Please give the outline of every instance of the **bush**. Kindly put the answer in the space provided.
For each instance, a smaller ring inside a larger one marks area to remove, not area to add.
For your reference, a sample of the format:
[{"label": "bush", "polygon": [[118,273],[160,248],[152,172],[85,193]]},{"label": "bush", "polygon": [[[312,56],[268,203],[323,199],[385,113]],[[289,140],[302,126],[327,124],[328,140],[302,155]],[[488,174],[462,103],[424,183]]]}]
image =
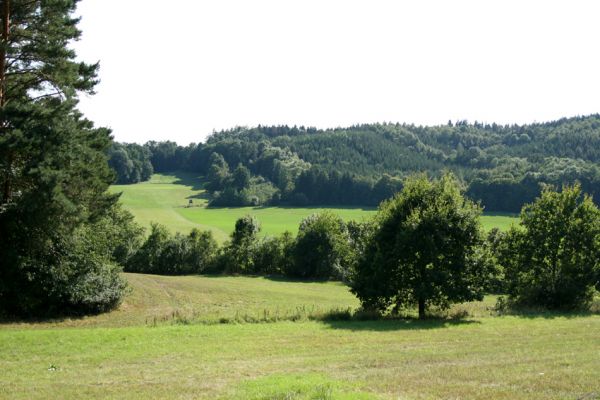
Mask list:
[{"label": "bush", "polygon": [[345,279],[348,275],[352,261],[353,252],[350,246],[350,238],[346,226],[341,218],[329,212],[311,215],[301,222],[293,253],[293,262],[288,271],[289,276],[304,278],[326,278]]},{"label": "bush", "polygon": [[504,252],[501,261],[506,271],[508,285],[509,301],[516,306],[541,307],[552,309],[575,309],[588,307],[593,298],[594,286],[598,285],[600,270],[600,212],[589,196],[582,196],[580,186],[564,187],[561,193],[546,188],[535,202],[524,207],[521,213],[520,228],[514,228],[508,233]]},{"label": "bush", "polygon": [[179,234],[171,235],[164,226],[157,224],[152,224],[150,234],[139,250],[131,259],[126,268],[127,272],[136,272],[157,274],[174,275],[195,274],[204,272],[211,269],[219,246],[214,239],[211,232],[202,232],[195,229],[187,236]]},{"label": "bush", "polygon": [[[44,316],[94,313],[107,311],[118,305],[126,289],[126,284],[119,274],[123,269],[118,263],[123,255],[122,250],[126,245],[124,238],[129,234],[140,234],[142,230],[134,225],[118,225],[128,219],[128,214],[115,205],[115,209],[100,218],[92,224],[81,225],[71,232],[56,229],[48,242],[38,242],[36,246],[29,248],[27,255],[10,264],[14,267],[4,269],[0,287],[0,307],[5,313],[24,316]],[[132,242],[136,242],[136,237],[130,237]]]},{"label": "bush", "polygon": [[504,269],[500,261],[502,257],[504,257],[507,250],[507,243],[508,237],[507,233],[501,231],[497,228],[493,228],[487,234],[483,249],[486,253],[485,259],[488,263],[486,270],[488,273],[485,281],[484,290],[488,293],[500,294],[505,293],[507,288],[505,278],[505,274]]},{"label": "bush", "polygon": [[209,206],[214,207],[238,207],[251,205],[251,202],[249,198],[246,190],[239,191],[232,187],[226,187],[223,191],[214,193],[213,197],[209,203]]},{"label": "bush", "polygon": [[218,259],[218,271],[229,273],[252,273],[254,270],[254,254],[256,250],[257,242],[257,236],[260,231],[260,224],[256,218],[246,215],[236,221],[234,232],[232,232],[230,241],[223,247]]},{"label": "bush", "polygon": [[289,270],[293,261],[292,254],[294,243],[294,239],[288,231],[278,237],[269,237],[265,238],[258,243],[254,252],[254,259],[253,263],[254,273],[258,273],[272,275],[282,275]]}]

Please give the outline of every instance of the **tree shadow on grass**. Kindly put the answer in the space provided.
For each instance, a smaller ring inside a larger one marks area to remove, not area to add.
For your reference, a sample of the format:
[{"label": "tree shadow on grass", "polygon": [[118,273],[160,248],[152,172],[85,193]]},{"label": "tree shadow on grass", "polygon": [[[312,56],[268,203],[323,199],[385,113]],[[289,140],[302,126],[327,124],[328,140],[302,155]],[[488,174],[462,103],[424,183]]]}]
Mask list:
[{"label": "tree shadow on grass", "polygon": [[48,325],[61,324],[67,321],[75,321],[82,320],[86,318],[93,317],[116,310],[116,309],[103,312],[95,312],[87,314],[77,313],[64,313],[45,316],[25,316],[21,317],[15,316],[0,316],[0,325],[15,326],[25,324],[35,325],[40,324]]},{"label": "tree shadow on grass", "polygon": [[502,312],[499,316],[511,316],[526,319],[550,319],[565,318],[569,319],[582,318],[594,316],[600,316],[600,310],[588,310],[566,311],[538,310],[528,310],[516,309]]},{"label": "tree shadow on grass", "polygon": [[186,199],[200,199],[207,200],[207,201],[212,199],[212,196],[206,191],[204,191],[199,193],[186,197]]},{"label": "tree shadow on grass", "polygon": [[164,175],[172,175],[177,179],[172,183],[175,184],[187,186],[190,186],[192,190],[200,190],[205,189],[205,185],[206,183],[201,176],[194,174],[186,172],[180,171],[174,171],[170,172],[165,172]]},{"label": "tree shadow on grass", "polygon": [[481,324],[479,321],[464,319],[451,319],[433,318],[420,320],[415,318],[405,318],[403,319],[391,319],[371,320],[359,321],[355,320],[347,321],[332,321],[325,319],[323,322],[333,329],[337,329],[355,331],[391,331],[442,329],[454,326],[464,326]]}]

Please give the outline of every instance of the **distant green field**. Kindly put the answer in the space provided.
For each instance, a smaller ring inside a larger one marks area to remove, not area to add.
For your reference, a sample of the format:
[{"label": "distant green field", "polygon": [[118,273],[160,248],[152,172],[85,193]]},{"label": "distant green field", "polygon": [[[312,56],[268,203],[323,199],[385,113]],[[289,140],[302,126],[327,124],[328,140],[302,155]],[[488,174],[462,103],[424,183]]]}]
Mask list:
[{"label": "distant green field", "polygon": [[[167,226],[172,231],[187,232],[195,227],[212,231],[218,240],[224,241],[233,229],[236,219],[248,214],[254,215],[261,223],[263,234],[270,235],[278,234],[288,231],[296,233],[301,220],[307,216],[326,210],[332,211],[345,220],[360,220],[371,217],[377,211],[371,208],[333,207],[309,207],[305,208],[287,207],[250,207],[228,208],[208,208],[205,192],[200,186],[200,181],[188,174],[167,175],[155,174],[150,181],[132,185],[113,185],[110,191],[123,193],[121,199],[126,208],[133,213],[137,221],[148,228],[151,222],[157,222]],[[517,220],[514,216],[502,214],[491,214],[482,216],[482,224],[486,230],[495,227],[506,229]],[[193,202],[193,207],[187,207],[190,198]]]},{"label": "distant green field", "polygon": [[322,322],[303,319],[296,322],[207,324],[177,319],[177,315],[192,315],[205,322],[238,314],[259,315],[292,312],[297,309],[355,307],[359,304],[344,285],[330,282],[292,282],[250,277],[167,277],[133,274],[125,274],[133,290],[118,310],[103,315],[52,322],[0,324],[0,399],[80,399],[84,398],[155,399],[235,399],[240,400],[313,399],[596,399],[600,386],[600,316],[592,314],[544,314],[523,316],[491,316],[495,297],[454,307],[458,311],[468,311],[469,317],[462,320],[336,321]]}]

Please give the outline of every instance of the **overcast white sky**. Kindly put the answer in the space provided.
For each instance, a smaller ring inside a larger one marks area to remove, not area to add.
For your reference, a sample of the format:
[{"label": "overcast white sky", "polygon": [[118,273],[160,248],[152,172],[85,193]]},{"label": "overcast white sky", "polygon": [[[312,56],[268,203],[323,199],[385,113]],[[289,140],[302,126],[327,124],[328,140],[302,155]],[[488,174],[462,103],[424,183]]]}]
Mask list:
[{"label": "overcast white sky", "polygon": [[82,98],[80,109],[97,124],[111,127],[117,141],[174,140],[181,144],[203,141],[212,131],[241,125],[280,124],[331,127],[370,122],[402,122],[431,125],[462,119],[502,123],[525,123],[600,112],[600,1],[588,0],[541,1],[511,0],[436,1],[268,0],[82,0],[79,6],[83,39],[75,45],[80,57],[89,62],[101,60],[100,83],[95,96]]}]

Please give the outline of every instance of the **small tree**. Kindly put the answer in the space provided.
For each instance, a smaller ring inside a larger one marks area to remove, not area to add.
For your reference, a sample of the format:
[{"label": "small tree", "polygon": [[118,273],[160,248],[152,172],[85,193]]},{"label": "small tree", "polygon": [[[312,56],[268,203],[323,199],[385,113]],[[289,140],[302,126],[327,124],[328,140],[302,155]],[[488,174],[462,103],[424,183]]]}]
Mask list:
[{"label": "small tree", "polygon": [[232,184],[235,189],[240,190],[246,189],[250,186],[251,174],[247,167],[246,167],[240,163],[233,172],[232,177]]},{"label": "small tree", "polygon": [[213,236],[211,231],[200,231],[194,228],[187,237],[189,244],[189,252],[186,259],[194,273],[201,273],[207,270],[209,270],[213,263],[218,250],[218,245]]},{"label": "small tree", "polygon": [[137,252],[130,259],[125,268],[126,272],[155,273],[162,273],[161,259],[163,258],[163,253],[168,244],[171,239],[171,236],[165,226],[156,223],[152,223],[150,233],[146,240]]},{"label": "small tree", "polygon": [[258,220],[250,215],[246,215],[236,221],[234,232],[231,235],[231,239],[229,243],[225,245],[220,256],[219,262],[221,271],[236,273],[250,272],[254,270],[254,254],[258,239],[257,238],[261,228]]},{"label": "small tree", "polygon": [[348,232],[344,222],[337,216],[329,212],[311,215],[301,222],[293,253],[294,262],[289,273],[290,275],[305,278],[329,278],[344,279],[347,275],[348,270],[351,263],[352,253]]},{"label": "small tree", "polygon": [[383,312],[393,305],[396,309],[418,305],[419,318],[424,318],[428,306],[436,305],[444,309],[454,302],[482,299],[485,270],[481,246],[483,241],[479,220],[482,208],[463,197],[454,175],[446,174],[441,179],[430,181],[425,175],[409,178],[401,192],[381,205],[376,220],[376,225],[371,234],[366,248],[353,277],[352,290],[362,302],[363,307]]},{"label": "small tree", "polygon": [[588,195],[583,196],[579,185],[563,188],[562,193],[545,188],[539,198],[533,203],[525,206],[521,213],[521,228],[513,228],[508,235],[505,256],[500,259],[506,270],[510,300],[516,305],[540,306],[552,309],[574,309],[588,306],[593,296],[593,286],[598,284],[600,269],[600,212]]},{"label": "small tree", "polygon": [[218,153],[212,153],[209,160],[209,166],[206,178],[208,182],[206,186],[208,190],[213,191],[222,190],[230,176],[229,166],[222,155]]},{"label": "small tree", "polygon": [[289,270],[292,263],[292,251],[294,244],[294,238],[290,232],[286,231],[282,235],[271,237],[267,237],[258,242],[253,257],[253,265],[255,273],[282,275]]}]

